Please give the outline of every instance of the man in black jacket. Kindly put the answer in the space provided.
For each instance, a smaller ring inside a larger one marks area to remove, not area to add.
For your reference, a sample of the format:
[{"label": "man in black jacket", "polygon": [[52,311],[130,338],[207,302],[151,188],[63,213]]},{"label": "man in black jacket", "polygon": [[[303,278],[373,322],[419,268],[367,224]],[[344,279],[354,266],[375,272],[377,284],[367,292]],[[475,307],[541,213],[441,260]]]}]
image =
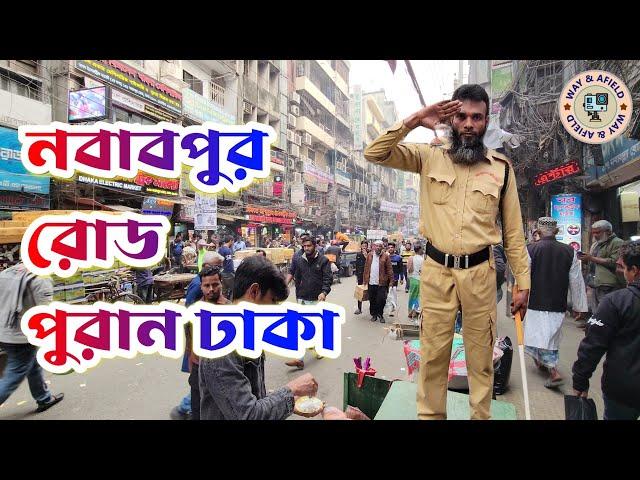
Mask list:
[{"label": "man in black jacket", "polygon": [[615,291],[605,296],[601,301],[594,317],[589,320],[586,335],[579,347],[577,360],[573,366],[573,387],[575,395],[587,397],[590,378],[602,357],[606,352],[606,358],[603,366],[602,389],[605,408],[603,418],[607,420],[637,420],[640,416],[640,240],[624,244],[619,251],[621,255],[617,262],[618,269],[623,273],[628,284],[627,288]]},{"label": "man in black jacket", "polygon": [[[316,241],[311,237],[306,237],[302,243],[304,254],[297,259],[297,265],[295,270],[294,279],[296,290],[296,296],[298,303],[305,304],[314,304],[320,301],[324,301],[331,290],[332,280],[332,273],[329,259],[319,253],[316,249]],[[285,364],[289,366],[294,366],[300,369],[304,368],[304,358],[287,362]],[[317,358],[321,357],[316,354]]]}]

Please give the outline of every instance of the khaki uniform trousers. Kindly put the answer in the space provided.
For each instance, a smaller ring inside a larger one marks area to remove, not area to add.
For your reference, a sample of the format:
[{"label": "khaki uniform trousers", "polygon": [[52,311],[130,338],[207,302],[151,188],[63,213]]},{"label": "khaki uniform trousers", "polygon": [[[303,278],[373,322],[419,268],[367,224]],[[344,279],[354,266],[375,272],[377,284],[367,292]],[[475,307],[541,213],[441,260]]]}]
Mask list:
[{"label": "khaki uniform trousers", "polygon": [[489,419],[493,387],[493,347],[495,342],[497,313],[496,300],[496,272],[492,251],[489,260],[468,269],[456,269],[444,267],[429,257],[425,259],[421,273],[420,304],[422,308],[422,321],[420,329],[421,357],[417,390],[417,406],[419,419],[446,419],[446,406],[449,368],[455,324],[456,313],[460,306],[463,313],[463,334],[470,392],[470,405],[471,419]]}]

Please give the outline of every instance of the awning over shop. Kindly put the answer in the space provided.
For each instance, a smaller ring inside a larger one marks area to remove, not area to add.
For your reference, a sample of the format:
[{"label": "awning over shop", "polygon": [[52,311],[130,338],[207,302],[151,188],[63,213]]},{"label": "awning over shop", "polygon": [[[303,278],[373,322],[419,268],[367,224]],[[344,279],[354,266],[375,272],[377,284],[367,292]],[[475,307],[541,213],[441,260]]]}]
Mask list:
[{"label": "awning over shop", "polygon": [[105,208],[116,211],[127,212],[138,212],[141,210],[121,205],[104,205],[104,209]]},{"label": "awning over shop", "polygon": [[219,213],[217,213],[217,218],[220,219],[229,221],[233,222],[239,220],[247,220],[243,217],[234,215],[230,215]]}]

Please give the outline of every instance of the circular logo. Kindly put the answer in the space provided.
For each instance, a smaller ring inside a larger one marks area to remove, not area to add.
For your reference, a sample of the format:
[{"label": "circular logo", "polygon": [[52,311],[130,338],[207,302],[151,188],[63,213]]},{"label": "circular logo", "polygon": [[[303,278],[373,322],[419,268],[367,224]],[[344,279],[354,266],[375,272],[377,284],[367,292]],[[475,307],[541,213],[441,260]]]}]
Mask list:
[{"label": "circular logo", "polygon": [[580,249],[580,244],[577,242],[572,242],[569,244],[575,251],[579,251]]},{"label": "circular logo", "polygon": [[606,71],[590,70],[579,74],[572,78],[565,86],[561,93],[559,100],[559,112],[562,123],[566,130],[575,138],[582,142],[592,144],[599,144],[609,142],[623,133],[630,124],[632,113],[632,101],[630,93],[625,84],[616,76]]},{"label": "circular logo", "polygon": [[567,232],[571,235],[577,235],[580,231],[580,226],[571,224],[567,228]]}]

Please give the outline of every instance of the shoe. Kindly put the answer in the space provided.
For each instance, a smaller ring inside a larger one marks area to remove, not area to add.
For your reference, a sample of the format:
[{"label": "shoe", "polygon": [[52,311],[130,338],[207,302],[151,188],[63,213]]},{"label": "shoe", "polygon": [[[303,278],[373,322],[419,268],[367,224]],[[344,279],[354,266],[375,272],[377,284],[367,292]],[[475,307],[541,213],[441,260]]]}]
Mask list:
[{"label": "shoe", "polygon": [[285,362],[285,365],[292,367],[296,367],[298,370],[302,370],[304,367],[304,361],[300,360],[292,360],[294,361]]},{"label": "shoe", "polygon": [[550,389],[558,387],[564,384],[564,379],[562,378],[557,378],[553,380],[549,379],[548,378],[544,385],[546,388],[550,388]]},{"label": "shoe", "polygon": [[359,315],[363,312],[359,309],[356,309],[354,312],[355,315]]},{"label": "shoe", "polygon": [[380,316],[379,319],[380,323],[386,323],[385,318],[382,316]]},{"label": "shoe", "polygon": [[176,406],[171,410],[170,414],[170,418],[173,420],[191,420],[192,416],[191,412],[186,412],[186,413],[180,410],[178,406]]},{"label": "shoe", "polygon": [[377,316],[372,316],[370,320],[370,321],[375,322],[377,320]]},{"label": "shoe", "polygon": [[50,399],[47,403],[38,404],[38,406],[36,410],[37,413],[43,412],[49,409],[49,408],[63,400],[64,396],[64,393],[60,393],[56,395],[52,394]]}]

